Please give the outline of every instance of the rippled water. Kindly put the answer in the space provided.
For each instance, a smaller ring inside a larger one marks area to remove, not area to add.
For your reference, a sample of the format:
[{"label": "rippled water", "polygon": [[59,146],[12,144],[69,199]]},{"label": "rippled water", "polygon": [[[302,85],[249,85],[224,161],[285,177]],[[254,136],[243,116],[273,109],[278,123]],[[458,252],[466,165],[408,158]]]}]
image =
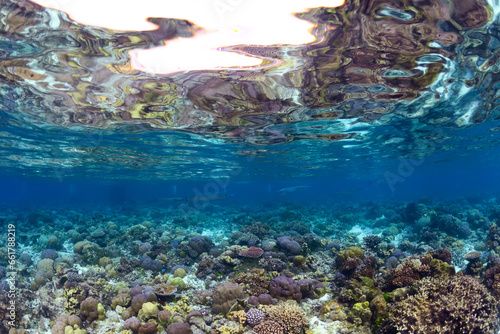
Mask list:
[{"label": "rippled water", "polygon": [[[397,157],[419,160],[432,156],[435,162],[466,156],[477,150],[488,150],[498,146],[499,135],[498,99],[500,92],[498,1],[349,1],[337,8],[313,8],[296,16],[314,25],[315,42],[301,45],[250,45],[228,46],[226,50],[261,59],[263,65],[255,68],[208,70],[158,74],[136,70],[131,65],[131,51],[158,47],[175,39],[193,37],[199,26],[181,19],[150,18],[159,28],[151,31],[121,31],[89,26],[73,21],[64,12],[48,9],[29,1],[3,0],[0,12],[0,146],[1,164],[4,171],[21,171],[26,174],[59,177],[83,174],[117,176],[113,171],[127,169],[138,178],[191,178],[214,173],[236,173],[240,166],[250,166],[244,173],[254,176],[264,175],[278,164],[284,168],[277,175],[306,176],[327,174],[333,168],[355,173],[369,173],[371,167],[382,171],[394,166]],[[493,160],[498,157],[492,153],[484,158]],[[136,170],[147,171],[136,176]]]}]

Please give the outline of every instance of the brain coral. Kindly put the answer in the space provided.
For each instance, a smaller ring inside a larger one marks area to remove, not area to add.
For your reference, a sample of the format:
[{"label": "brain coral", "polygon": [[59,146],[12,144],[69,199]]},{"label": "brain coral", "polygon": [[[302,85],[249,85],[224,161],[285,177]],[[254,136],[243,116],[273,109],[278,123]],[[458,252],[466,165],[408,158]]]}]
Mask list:
[{"label": "brain coral", "polygon": [[216,288],[213,295],[212,310],[215,315],[220,313],[224,314],[228,313],[230,309],[236,301],[238,299],[243,299],[245,296],[242,287],[237,284],[233,283],[223,283]]},{"label": "brain coral", "polygon": [[467,333],[495,334],[498,329],[498,303],[477,280],[469,276],[457,276],[452,278],[445,276],[433,278],[425,278],[417,284],[415,294],[390,306],[387,318],[375,332],[379,334],[390,334],[394,333],[409,334]]}]

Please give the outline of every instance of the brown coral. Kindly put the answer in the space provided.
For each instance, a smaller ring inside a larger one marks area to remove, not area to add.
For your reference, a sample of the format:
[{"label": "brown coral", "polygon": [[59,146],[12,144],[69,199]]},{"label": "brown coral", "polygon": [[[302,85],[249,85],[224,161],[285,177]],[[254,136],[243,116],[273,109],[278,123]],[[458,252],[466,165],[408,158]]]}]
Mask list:
[{"label": "brown coral", "polygon": [[500,230],[497,225],[498,224],[492,223],[491,223],[489,227],[489,230],[487,238],[487,242],[486,244],[488,249],[493,251],[498,252],[498,248],[500,244]]},{"label": "brown coral", "polygon": [[284,334],[283,328],[280,325],[280,324],[274,321],[266,321],[254,327],[253,330],[258,334]]},{"label": "brown coral", "polygon": [[395,333],[408,334],[468,333],[494,334],[498,328],[498,303],[477,280],[469,276],[442,277],[426,278],[416,285],[416,294],[391,305],[385,322],[375,331],[379,334],[391,334]]},{"label": "brown coral", "polygon": [[376,258],[372,256],[369,256],[362,259],[357,257],[349,257],[344,260],[341,265],[340,268],[343,274],[344,274],[350,278],[363,277],[368,277],[373,278],[375,274],[375,267],[377,262]]},{"label": "brown coral", "polygon": [[242,288],[237,284],[228,282],[220,285],[216,288],[213,295],[212,310],[214,314],[220,314],[218,313],[227,314],[231,308],[238,299],[243,299],[245,296]]},{"label": "brown coral", "polygon": [[284,333],[291,334],[300,334],[308,322],[301,309],[296,302],[288,301],[290,302],[282,303],[269,309],[268,314],[268,318],[273,321],[279,324],[283,328]]},{"label": "brown coral", "polygon": [[[423,260],[417,257],[412,257],[396,268],[388,282],[388,286],[395,288],[405,287],[408,286],[414,282],[419,280],[424,277],[430,276],[431,272],[430,267],[426,264],[421,262]],[[424,257],[423,262],[427,262]]]},{"label": "brown coral", "polygon": [[435,250],[427,252],[429,253],[427,254],[433,257],[431,258],[438,259],[449,264],[451,264],[452,259],[452,255],[450,250],[443,248],[442,248]]},{"label": "brown coral", "polygon": [[177,290],[177,286],[166,283],[160,283],[154,286],[155,290],[154,289],[155,294],[159,297],[165,297],[173,295]]},{"label": "brown coral", "polygon": [[264,270],[258,269],[252,269],[251,271],[239,274],[230,279],[229,281],[242,285],[245,290],[245,292],[252,296],[257,296],[269,293],[268,288],[270,281]]},{"label": "brown coral", "polygon": [[239,255],[246,258],[250,258],[254,259],[259,258],[263,255],[264,251],[261,248],[252,246],[246,250],[240,252]]},{"label": "brown coral", "polygon": [[270,230],[270,226],[261,222],[254,222],[250,225],[247,225],[243,227],[243,232],[247,233],[251,233],[255,235],[260,238],[261,238],[268,234],[269,230]]},{"label": "brown coral", "polygon": [[197,270],[195,274],[197,278],[199,278],[207,276],[212,273],[215,262],[213,258],[207,256],[202,259],[200,263],[197,264]]},{"label": "brown coral", "polygon": [[500,300],[500,264],[498,264],[488,269],[485,274],[486,285],[493,290],[495,296],[497,300]]}]

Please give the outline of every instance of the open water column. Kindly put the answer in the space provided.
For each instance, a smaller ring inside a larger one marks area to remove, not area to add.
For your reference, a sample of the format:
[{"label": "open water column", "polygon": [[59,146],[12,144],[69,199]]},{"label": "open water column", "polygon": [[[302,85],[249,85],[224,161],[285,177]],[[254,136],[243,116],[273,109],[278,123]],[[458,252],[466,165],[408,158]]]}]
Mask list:
[{"label": "open water column", "polygon": [[0,334],[499,334],[500,278],[500,4],[498,0],[103,0],[0,0],[0,275]]}]

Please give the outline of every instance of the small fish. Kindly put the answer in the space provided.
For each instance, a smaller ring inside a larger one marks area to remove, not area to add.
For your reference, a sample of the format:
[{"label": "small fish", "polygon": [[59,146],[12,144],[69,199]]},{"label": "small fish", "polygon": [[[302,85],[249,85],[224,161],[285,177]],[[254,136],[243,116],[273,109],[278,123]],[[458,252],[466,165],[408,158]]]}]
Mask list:
[{"label": "small fish", "polygon": [[282,195],[298,190],[312,187],[310,186],[304,186],[300,185],[302,186],[296,186],[283,188],[277,191]]}]

